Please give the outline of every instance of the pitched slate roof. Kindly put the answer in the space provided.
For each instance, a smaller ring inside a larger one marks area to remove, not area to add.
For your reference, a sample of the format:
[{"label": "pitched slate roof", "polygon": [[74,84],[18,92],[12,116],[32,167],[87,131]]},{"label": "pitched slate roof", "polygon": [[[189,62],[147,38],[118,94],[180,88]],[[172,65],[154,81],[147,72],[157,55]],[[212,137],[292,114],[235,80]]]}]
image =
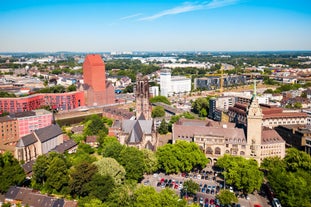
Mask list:
[{"label": "pitched slate roof", "polygon": [[36,134],[42,143],[47,141],[53,138],[62,134],[63,133],[61,129],[58,124],[54,124],[37,130],[36,129],[34,133]]},{"label": "pitched slate roof", "polygon": [[70,203],[72,205],[66,205],[69,206],[77,206],[77,202],[75,201],[66,201],[62,199],[41,194],[37,191],[35,191],[29,188],[25,188],[13,186],[11,186],[8,191],[5,195],[5,198],[8,199],[19,201],[24,205],[28,204],[29,206],[36,207],[64,207],[66,202]]},{"label": "pitched slate roof", "polygon": [[16,145],[16,147],[23,147],[28,146],[36,142],[37,142],[37,140],[34,134],[32,133],[33,134],[26,135],[20,138]]},{"label": "pitched slate roof", "polygon": [[130,133],[129,139],[129,143],[138,143],[142,141],[143,135],[144,135],[141,127],[138,121],[136,121],[132,130]]},{"label": "pitched slate roof", "polygon": [[125,133],[129,134],[129,143],[138,143],[142,141],[142,138],[144,134],[151,134],[152,132],[152,124],[153,126],[152,120],[123,120],[122,127],[122,132]]},{"label": "pitched slate roof", "polygon": [[181,137],[189,137],[189,138],[193,137],[197,135],[216,136],[223,137],[229,139],[239,139],[245,142],[246,140],[244,132],[244,130],[239,128],[221,128],[217,127],[197,126],[187,126],[174,124],[173,129],[173,133],[174,139],[177,139]]},{"label": "pitched slate roof", "polygon": [[35,160],[32,160],[22,165],[22,169],[23,168],[25,173],[28,174],[32,172],[32,168],[34,163],[35,163]]},{"label": "pitched slate roof", "polygon": [[272,129],[263,129],[262,134],[262,144],[268,144],[279,143],[283,143],[285,142],[279,134],[278,134],[276,130]]},{"label": "pitched slate roof", "polygon": [[68,140],[57,146],[53,149],[50,151],[54,151],[59,153],[63,153],[68,150],[76,146],[77,146],[77,144],[74,140],[70,139],[71,140]]}]

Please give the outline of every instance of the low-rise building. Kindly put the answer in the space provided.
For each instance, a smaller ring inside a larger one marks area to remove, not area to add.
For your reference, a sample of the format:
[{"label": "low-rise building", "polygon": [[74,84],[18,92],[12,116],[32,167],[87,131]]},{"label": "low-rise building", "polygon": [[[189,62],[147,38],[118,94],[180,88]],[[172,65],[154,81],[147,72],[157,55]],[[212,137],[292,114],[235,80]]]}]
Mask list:
[{"label": "low-rise building", "polygon": [[15,147],[15,151],[14,155],[17,160],[22,161],[28,162],[32,160],[35,160],[39,155],[46,154],[51,151],[57,146],[63,143],[63,133],[61,129],[58,125],[51,125],[34,131],[30,134],[20,138]]}]

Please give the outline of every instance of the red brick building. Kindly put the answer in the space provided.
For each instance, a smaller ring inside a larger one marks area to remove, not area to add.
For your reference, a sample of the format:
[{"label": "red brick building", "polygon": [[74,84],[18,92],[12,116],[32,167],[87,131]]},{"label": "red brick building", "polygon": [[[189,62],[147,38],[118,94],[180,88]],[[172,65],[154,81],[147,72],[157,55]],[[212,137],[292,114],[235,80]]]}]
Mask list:
[{"label": "red brick building", "polygon": [[5,112],[14,113],[18,112],[29,111],[37,109],[43,106],[49,106],[54,109],[63,110],[69,110],[74,109],[80,106],[85,106],[85,100],[83,91],[74,91],[76,92],[58,93],[51,93],[37,94],[25,97],[11,98],[0,98],[0,112]]},{"label": "red brick building", "polygon": [[83,76],[84,82],[83,89],[85,93],[86,106],[97,106],[111,104],[115,103],[115,93],[112,84],[106,81],[106,77],[105,64],[100,55],[96,54],[87,55],[83,64]]}]

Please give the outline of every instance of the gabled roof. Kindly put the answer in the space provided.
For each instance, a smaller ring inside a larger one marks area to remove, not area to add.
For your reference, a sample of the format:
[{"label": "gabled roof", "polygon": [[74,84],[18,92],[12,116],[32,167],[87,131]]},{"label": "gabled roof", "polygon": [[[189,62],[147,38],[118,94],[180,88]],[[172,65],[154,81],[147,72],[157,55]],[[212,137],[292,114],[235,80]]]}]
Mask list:
[{"label": "gabled roof", "polygon": [[32,172],[32,168],[34,163],[35,163],[35,160],[32,160],[22,165],[22,169],[23,168],[25,173],[28,174]]},{"label": "gabled roof", "polygon": [[146,119],[143,113],[141,113],[138,119],[139,120],[146,120]]},{"label": "gabled roof", "polygon": [[11,186],[5,195],[5,198],[8,199],[16,199],[14,198],[18,195],[19,189],[19,188],[12,186],[12,188]]},{"label": "gabled roof", "polygon": [[68,140],[57,146],[53,149],[51,150],[59,153],[63,153],[68,150],[76,146],[77,146],[77,144],[74,140],[70,139],[71,140]]},{"label": "gabled roof", "polygon": [[28,146],[36,142],[37,142],[37,140],[33,133],[32,134],[26,135],[20,138],[16,145],[16,147],[23,147]]},{"label": "gabled roof", "polygon": [[152,127],[153,125],[152,120],[123,120],[122,127],[122,132],[125,133],[129,134],[129,142],[132,143],[138,143],[142,141],[142,138],[144,134],[151,134],[152,132]]},{"label": "gabled roof", "polygon": [[37,130],[36,129],[34,133],[36,134],[42,143],[47,141],[62,134],[63,133],[61,129],[58,124],[54,124]]},{"label": "gabled roof", "polygon": [[142,140],[143,136],[143,132],[141,127],[138,121],[136,121],[132,130],[130,133],[129,139],[129,143],[140,143]]}]

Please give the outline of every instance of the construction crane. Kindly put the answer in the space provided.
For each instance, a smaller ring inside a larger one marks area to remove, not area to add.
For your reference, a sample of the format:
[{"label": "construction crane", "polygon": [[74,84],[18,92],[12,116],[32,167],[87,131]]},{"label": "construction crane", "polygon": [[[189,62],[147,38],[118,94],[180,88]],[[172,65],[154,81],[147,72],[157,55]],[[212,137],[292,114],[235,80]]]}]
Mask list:
[{"label": "construction crane", "polygon": [[223,91],[223,87],[224,79],[223,78],[224,68],[223,63],[220,70],[221,70],[220,86],[219,92],[222,93]]}]

